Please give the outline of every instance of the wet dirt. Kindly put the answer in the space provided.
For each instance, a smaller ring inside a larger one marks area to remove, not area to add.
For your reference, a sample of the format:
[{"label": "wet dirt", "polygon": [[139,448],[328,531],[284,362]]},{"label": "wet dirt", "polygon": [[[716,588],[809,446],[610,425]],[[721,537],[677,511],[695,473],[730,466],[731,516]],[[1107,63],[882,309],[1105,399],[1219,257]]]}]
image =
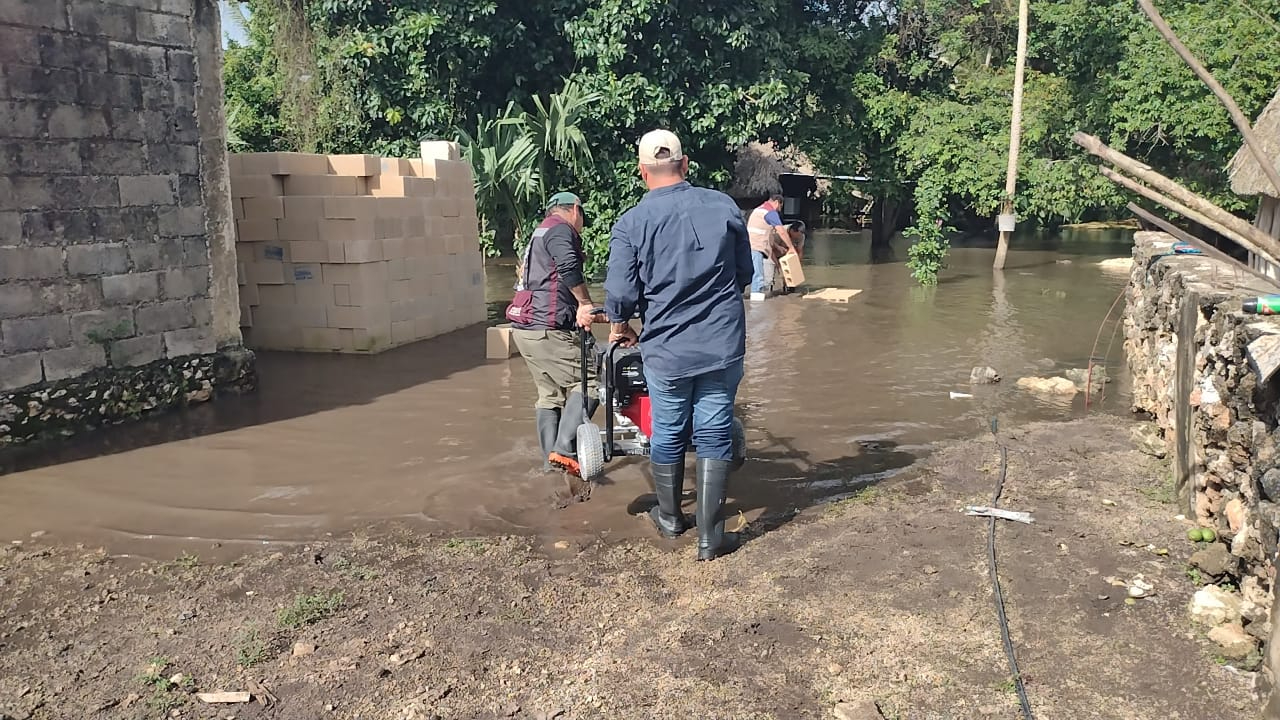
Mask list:
[{"label": "wet dirt", "polygon": [[[256,546],[290,546],[393,522],[424,532],[523,535],[545,541],[648,537],[648,529],[627,512],[649,492],[642,461],[616,461],[586,502],[555,510],[563,479],[539,473],[531,409],[535,393],[522,360],[485,361],[483,328],[476,327],[373,357],[262,353],[259,392],[100,432],[53,448],[23,448],[0,457],[0,538],[12,541],[40,531],[59,541],[102,544],[112,552],[164,560],[186,550],[229,558]],[[1091,354],[1103,355],[1114,382],[1095,410],[1127,410],[1122,352],[1107,326],[1096,351],[1094,337],[1125,279],[1095,268],[1095,260],[1128,253],[1125,237],[1031,241],[1012,251],[1003,278],[992,279],[990,248],[956,247],[938,288],[917,288],[902,263],[871,264],[866,236],[822,234],[812,239],[806,260],[809,286],[862,289],[848,305],[786,296],[747,306],[750,342],[738,410],[747,428],[751,463],[736,477],[730,509],[753,521],[781,526],[803,508],[837,499],[902,472],[926,456],[933,441],[974,436],[996,418],[1007,428],[1035,420],[1082,416],[1085,400],[1036,397],[1013,387],[1017,377],[1085,366]],[[491,302],[498,308],[509,298],[510,267],[492,267],[488,273]],[[999,385],[969,387],[968,376],[975,365],[991,365],[1005,377]],[[973,399],[951,400],[949,391],[972,393]]]},{"label": "wet dirt", "polygon": [[[694,563],[690,547],[670,552],[647,543],[570,543],[548,555],[523,537],[431,538],[412,527],[373,538],[362,536],[245,554],[236,564],[212,564],[191,555],[164,563],[142,563],[36,539],[0,548],[0,715],[27,720],[110,718],[466,720],[697,717],[712,720],[803,720],[831,717],[835,703],[873,701],[893,720],[1020,717],[995,619],[985,557],[986,520],[964,516],[958,508],[988,502],[999,464],[997,446],[990,437],[942,444],[904,476],[807,514],[805,520],[775,530],[753,523],[743,549],[713,563]],[[1126,421],[1100,415],[1070,422],[1024,424],[1000,433],[1010,452],[1003,506],[1034,513],[1035,525],[999,524],[999,565],[1012,636],[1037,717],[1142,720],[1242,720],[1253,716],[1249,674],[1220,666],[1184,611],[1194,588],[1182,571],[1193,548],[1159,492],[1169,467],[1132,449]],[[1107,578],[1140,574],[1154,587],[1151,595],[1129,604]],[[192,693],[246,690],[266,704],[208,706]]]}]

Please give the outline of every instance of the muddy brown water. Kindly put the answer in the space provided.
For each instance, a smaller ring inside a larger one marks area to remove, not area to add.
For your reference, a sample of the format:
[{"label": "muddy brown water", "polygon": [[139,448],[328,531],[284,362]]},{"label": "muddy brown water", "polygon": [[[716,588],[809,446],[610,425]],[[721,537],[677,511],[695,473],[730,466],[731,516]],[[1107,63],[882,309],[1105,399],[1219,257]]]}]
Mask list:
[{"label": "muddy brown water", "polygon": [[[103,545],[113,552],[163,560],[183,551],[226,555],[258,546],[295,544],[391,524],[442,533],[535,535],[548,540],[650,536],[643,522],[627,513],[649,490],[642,461],[615,461],[589,501],[557,511],[550,500],[559,480],[539,472],[531,409],[535,389],[521,360],[485,361],[483,326],[370,357],[260,353],[260,391],[79,438],[55,448],[23,448],[0,459],[0,540],[18,540],[43,531],[52,539]],[[867,238],[856,234],[820,234],[811,241],[806,270],[809,286],[863,289],[848,305],[787,296],[748,306],[749,348],[738,410],[747,428],[751,461],[734,479],[729,510],[766,523],[784,523],[805,506],[838,499],[909,469],[935,441],[978,435],[997,417],[1001,428],[1031,421],[1128,410],[1121,338],[1111,340],[1118,307],[1095,352],[1095,338],[1126,277],[1098,269],[1100,259],[1128,254],[1128,234],[1092,232],[1017,242],[1002,277],[992,276],[990,246],[957,246],[937,288],[919,288],[901,262],[869,264]],[[1103,355],[1113,381],[1102,401],[1034,397],[1013,387],[1017,378],[1084,366],[1091,354]],[[487,271],[493,315],[510,295],[511,267],[495,265]],[[971,388],[967,381],[974,365],[991,365],[1005,377],[1000,385]],[[951,399],[951,391],[973,393],[972,399]]]}]

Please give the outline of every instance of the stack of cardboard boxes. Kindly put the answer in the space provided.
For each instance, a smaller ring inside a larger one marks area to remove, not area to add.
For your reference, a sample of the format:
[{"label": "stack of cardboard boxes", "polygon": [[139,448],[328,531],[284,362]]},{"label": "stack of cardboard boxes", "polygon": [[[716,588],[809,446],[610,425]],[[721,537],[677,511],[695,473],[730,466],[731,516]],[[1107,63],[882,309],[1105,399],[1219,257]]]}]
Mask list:
[{"label": "stack of cardboard boxes", "polygon": [[423,143],[423,158],[413,160],[360,155],[320,155],[289,153],[259,153],[230,155],[231,188],[236,221],[242,327],[248,347],[263,349],[373,353],[485,321],[486,313],[483,267],[470,166],[459,160],[455,143]]}]

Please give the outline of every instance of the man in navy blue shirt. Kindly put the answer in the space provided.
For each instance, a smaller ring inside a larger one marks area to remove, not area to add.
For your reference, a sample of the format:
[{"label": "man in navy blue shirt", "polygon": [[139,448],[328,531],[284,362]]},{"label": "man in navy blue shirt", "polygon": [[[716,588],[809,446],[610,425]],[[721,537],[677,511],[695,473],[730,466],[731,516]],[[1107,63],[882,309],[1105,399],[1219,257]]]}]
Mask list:
[{"label": "man in navy blue shirt", "polygon": [[[660,533],[672,538],[690,527],[680,508],[689,420],[697,451],[697,494],[698,560],[710,560],[737,547],[737,535],[724,532],[723,508],[732,458],[732,426],[735,396],[742,377],[746,335],[743,293],[754,275],[746,226],[734,201],[723,193],[690,185],[685,179],[689,164],[676,135],[662,129],[645,134],[639,145],[639,171],[649,191],[639,204],[621,217],[613,228],[605,290],[611,342],[640,343],[652,407],[651,466],[658,502],[649,515]],[[638,311],[642,320],[644,338],[638,338],[626,322]]]}]

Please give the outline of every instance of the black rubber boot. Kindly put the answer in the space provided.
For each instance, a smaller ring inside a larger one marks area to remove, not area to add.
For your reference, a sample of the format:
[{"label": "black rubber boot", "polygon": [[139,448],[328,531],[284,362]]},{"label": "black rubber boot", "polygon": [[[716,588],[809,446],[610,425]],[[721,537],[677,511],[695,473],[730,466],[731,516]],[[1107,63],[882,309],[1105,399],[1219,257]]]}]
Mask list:
[{"label": "black rubber boot", "polygon": [[559,410],[553,409],[535,408],[535,415],[542,458],[544,462],[543,469],[548,470],[553,469],[548,459],[556,442],[561,414]]},{"label": "black rubber boot", "polygon": [[589,419],[598,407],[598,400],[591,398],[587,417],[583,417],[582,393],[575,391],[570,394],[561,413],[555,443],[549,454],[550,462],[554,465],[575,475],[579,474],[576,449],[578,427]]},{"label": "black rubber boot", "polygon": [[711,560],[736,550],[739,543],[738,534],[724,532],[725,520],[722,513],[727,491],[727,483],[731,468],[731,461],[698,458],[696,484],[697,492],[696,521],[698,529],[698,545],[697,560],[702,561]]},{"label": "black rubber boot", "polygon": [[649,511],[650,518],[661,535],[667,538],[675,538],[687,531],[691,525],[690,520],[681,510],[685,467],[683,462],[675,464],[659,464],[651,462],[650,466],[658,504]]}]

